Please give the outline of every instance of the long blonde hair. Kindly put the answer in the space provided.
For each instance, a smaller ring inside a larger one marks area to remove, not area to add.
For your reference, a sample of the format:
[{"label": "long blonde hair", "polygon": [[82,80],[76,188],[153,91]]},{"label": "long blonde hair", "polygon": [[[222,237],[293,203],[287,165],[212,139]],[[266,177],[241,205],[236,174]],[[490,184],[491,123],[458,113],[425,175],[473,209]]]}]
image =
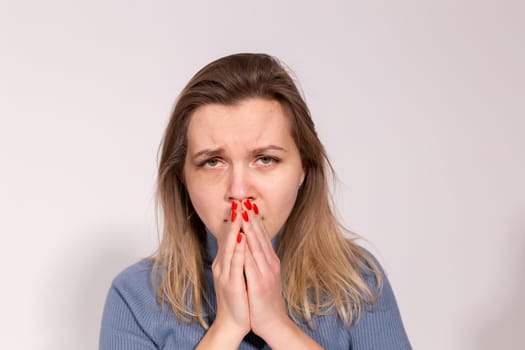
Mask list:
[{"label": "long blonde hair", "polygon": [[[209,64],[196,73],[179,95],[161,143],[157,190],[157,209],[161,209],[160,217],[163,222],[163,231],[159,248],[154,258],[154,275],[158,277],[157,295],[159,302],[168,304],[179,319],[186,321],[197,321],[205,328],[209,327],[204,319],[202,304],[207,300],[204,264],[206,253],[206,234],[204,225],[195,212],[182,179],[183,169],[187,147],[187,129],[192,113],[201,106],[213,103],[231,105],[246,98],[257,97],[277,100],[284,106],[290,119],[292,136],[299,150],[306,175],[294,207],[281,232],[276,252],[281,261],[282,291],[289,314],[296,322],[306,321],[311,327],[314,316],[336,311],[347,327],[358,318],[365,305],[374,305],[382,282],[381,273],[373,258],[354,242],[356,235],[351,239],[344,237],[344,230],[333,214],[326,174],[332,175],[333,171],[316,131],[308,109],[293,80],[276,58],[263,54],[237,54],[221,58]],[[370,289],[363,276],[364,272],[374,277],[375,287]]]}]

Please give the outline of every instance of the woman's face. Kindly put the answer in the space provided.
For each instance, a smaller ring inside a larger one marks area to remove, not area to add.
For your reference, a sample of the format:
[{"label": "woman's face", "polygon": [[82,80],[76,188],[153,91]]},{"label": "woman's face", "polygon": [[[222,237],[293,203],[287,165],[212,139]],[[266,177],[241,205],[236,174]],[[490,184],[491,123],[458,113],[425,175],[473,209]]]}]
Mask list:
[{"label": "woman's face", "polygon": [[190,120],[187,133],[187,152],[184,167],[184,180],[192,203],[198,215],[211,232],[218,238],[228,232],[231,204],[235,200],[240,201],[248,199],[257,204],[270,238],[274,237],[284,224],[290,213],[297,197],[298,189],[304,178],[304,172],[299,152],[291,135],[289,121],[281,104],[277,101],[258,98],[250,98],[231,106],[216,104],[205,105],[195,110]]}]

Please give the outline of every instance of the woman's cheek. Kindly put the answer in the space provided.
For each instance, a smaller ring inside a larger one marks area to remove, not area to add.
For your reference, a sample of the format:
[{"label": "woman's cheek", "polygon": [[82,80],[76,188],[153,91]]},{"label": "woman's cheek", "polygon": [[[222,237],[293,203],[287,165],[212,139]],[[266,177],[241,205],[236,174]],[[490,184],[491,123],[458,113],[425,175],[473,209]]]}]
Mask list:
[{"label": "woman's cheek", "polygon": [[[297,191],[293,190],[289,191],[284,194],[285,198],[283,198],[282,205],[280,209],[280,211],[283,215],[284,216],[282,225],[287,220],[295,204],[297,197]],[[295,188],[290,186],[289,188]]]},{"label": "woman's cheek", "polygon": [[204,187],[197,182],[193,182],[188,188],[188,193],[192,204],[197,214],[200,218],[205,224],[209,224],[211,198],[208,193],[205,187]]}]

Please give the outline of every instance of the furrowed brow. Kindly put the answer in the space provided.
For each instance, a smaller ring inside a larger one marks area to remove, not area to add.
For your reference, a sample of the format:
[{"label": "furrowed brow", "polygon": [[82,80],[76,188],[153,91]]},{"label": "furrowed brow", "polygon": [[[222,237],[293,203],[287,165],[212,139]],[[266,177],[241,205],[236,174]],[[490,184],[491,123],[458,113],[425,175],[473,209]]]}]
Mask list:
[{"label": "furrowed brow", "polygon": [[259,147],[257,148],[252,151],[252,154],[256,155],[259,154],[263,154],[267,152],[268,151],[272,150],[277,151],[286,152],[288,151],[284,148],[276,145],[267,145],[269,146]]},{"label": "furrowed brow", "polygon": [[223,154],[224,152],[225,151],[221,148],[216,148],[218,149],[205,149],[200,151],[196,153],[192,156],[192,159],[197,159],[202,157],[206,157],[206,158],[219,156]]}]

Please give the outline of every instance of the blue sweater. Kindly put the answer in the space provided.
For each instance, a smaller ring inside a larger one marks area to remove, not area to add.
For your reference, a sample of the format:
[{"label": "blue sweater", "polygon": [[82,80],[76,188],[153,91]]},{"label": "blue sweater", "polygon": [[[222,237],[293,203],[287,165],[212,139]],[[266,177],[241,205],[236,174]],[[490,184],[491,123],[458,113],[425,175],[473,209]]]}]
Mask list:
[{"label": "blue sweater", "polygon": [[[151,281],[152,260],[143,260],[122,271],[114,280],[108,294],[103,314],[100,338],[100,350],[111,350],[194,349],[206,332],[197,322],[187,323],[178,320],[168,306],[160,306],[156,299],[156,291]],[[363,312],[358,320],[349,328],[344,326],[337,314],[315,317],[314,322],[314,331],[305,324],[298,325],[313,339],[326,349],[383,350],[405,350],[411,347],[403,326],[397,304],[391,286],[384,276],[384,284],[376,307]],[[216,301],[211,270],[211,263],[216,253],[216,240],[208,233],[208,258],[205,265],[209,288],[208,292],[211,297],[211,306],[205,306],[204,310],[210,315],[206,320],[210,325],[213,321]],[[250,332],[240,344],[239,349],[270,349],[263,340]],[[364,275],[365,279],[372,290],[376,290],[373,277]]]}]

